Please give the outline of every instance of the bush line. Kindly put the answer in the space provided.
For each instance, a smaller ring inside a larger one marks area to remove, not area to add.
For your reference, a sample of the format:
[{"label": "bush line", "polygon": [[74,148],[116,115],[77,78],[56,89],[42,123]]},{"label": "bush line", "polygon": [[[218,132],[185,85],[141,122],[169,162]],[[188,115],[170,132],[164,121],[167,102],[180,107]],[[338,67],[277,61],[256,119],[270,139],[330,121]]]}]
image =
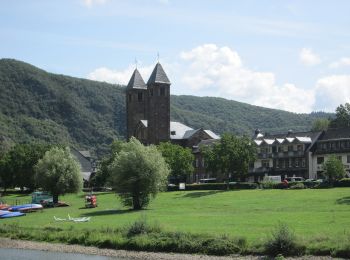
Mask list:
[{"label": "bush line", "polygon": [[306,241],[297,237],[291,229],[286,224],[280,223],[266,240],[257,244],[253,244],[249,245],[245,237],[232,237],[227,235],[215,236],[204,234],[195,234],[180,232],[167,232],[162,230],[159,225],[153,224],[149,224],[146,219],[140,219],[128,227],[116,229],[109,228],[76,230],[72,225],[69,229],[64,229],[51,225],[47,225],[42,228],[27,228],[21,227],[17,224],[4,224],[0,226],[0,236],[14,239],[73,244],[77,244],[85,246],[94,246],[100,248],[117,249],[141,251],[182,253],[216,255],[229,255],[236,254],[245,255],[249,254],[258,255],[281,256],[322,255],[329,255],[335,257],[350,258],[350,237],[339,237],[339,241],[330,241],[327,237],[319,238],[312,238]]}]

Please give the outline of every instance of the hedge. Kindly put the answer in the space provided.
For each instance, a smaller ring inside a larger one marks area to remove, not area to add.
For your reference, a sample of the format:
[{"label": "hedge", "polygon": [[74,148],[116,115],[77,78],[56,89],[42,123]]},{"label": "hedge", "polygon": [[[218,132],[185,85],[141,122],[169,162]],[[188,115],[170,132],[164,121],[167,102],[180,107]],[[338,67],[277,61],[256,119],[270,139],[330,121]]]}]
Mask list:
[{"label": "hedge", "polygon": [[[227,190],[227,183],[203,183],[199,184],[187,184],[186,186],[186,190]],[[255,183],[243,182],[237,182],[233,183],[229,183],[229,190],[242,189],[257,189],[258,187],[259,186]],[[175,186],[171,187],[172,186],[168,187],[168,191],[177,191],[179,190],[179,186]]]},{"label": "hedge", "polygon": [[334,185],[336,187],[350,187],[350,178],[343,178],[343,179],[336,181]]}]

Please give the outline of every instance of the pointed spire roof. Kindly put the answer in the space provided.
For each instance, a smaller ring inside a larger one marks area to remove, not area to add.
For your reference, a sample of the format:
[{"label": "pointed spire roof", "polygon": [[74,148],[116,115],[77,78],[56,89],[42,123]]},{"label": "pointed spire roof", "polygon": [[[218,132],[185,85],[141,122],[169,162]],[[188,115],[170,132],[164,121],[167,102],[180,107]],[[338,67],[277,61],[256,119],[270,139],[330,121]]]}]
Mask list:
[{"label": "pointed spire roof", "polygon": [[138,68],[136,68],[133,73],[131,77],[127,86],[127,89],[131,89],[135,88],[140,89],[147,89],[147,86],[144,81],[141,75],[137,69]]},{"label": "pointed spire roof", "polygon": [[147,84],[158,83],[162,83],[171,84],[163,68],[159,62],[158,62],[155,67],[147,83]]}]

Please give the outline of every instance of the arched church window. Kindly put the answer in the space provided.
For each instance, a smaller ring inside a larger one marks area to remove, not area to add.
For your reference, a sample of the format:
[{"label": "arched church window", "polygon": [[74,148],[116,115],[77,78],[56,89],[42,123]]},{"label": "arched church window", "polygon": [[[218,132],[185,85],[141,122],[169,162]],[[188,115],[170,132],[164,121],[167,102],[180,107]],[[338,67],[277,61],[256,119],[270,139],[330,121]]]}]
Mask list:
[{"label": "arched church window", "polygon": [[143,98],[143,95],[142,94],[144,93],[140,92],[138,94],[138,101],[141,102]]}]

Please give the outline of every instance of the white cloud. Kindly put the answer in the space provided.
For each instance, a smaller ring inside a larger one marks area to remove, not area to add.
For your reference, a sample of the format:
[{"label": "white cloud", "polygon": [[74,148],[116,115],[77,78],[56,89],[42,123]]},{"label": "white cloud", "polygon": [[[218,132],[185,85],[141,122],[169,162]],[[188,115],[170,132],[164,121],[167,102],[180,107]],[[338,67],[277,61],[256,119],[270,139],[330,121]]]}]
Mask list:
[{"label": "white cloud", "polygon": [[[245,66],[243,60],[236,51],[228,47],[220,47],[214,44],[205,44],[188,51],[181,52],[178,61],[171,63],[162,63],[167,74],[172,83],[171,91],[175,94],[203,96],[214,96],[243,102],[264,107],[279,109],[300,113],[307,113],[318,110],[333,112],[338,105],[350,101],[350,75],[332,75],[323,77],[318,80],[315,85],[308,89],[301,88],[291,83],[278,84],[274,73],[270,72],[255,71]],[[130,65],[125,70],[115,70],[104,67],[98,68],[91,72],[88,76],[89,79],[126,85],[128,82],[134,70],[134,65]],[[144,66],[139,66],[139,70],[144,80],[147,81],[155,64]]]},{"label": "white cloud", "polygon": [[214,44],[206,44],[197,47],[187,52],[182,52],[180,56],[184,62],[183,67],[182,84],[188,86],[193,92],[198,93],[205,91],[208,95],[223,97],[261,106],[286,110],[297,112],[310,112],[314,103],[314,98],[312,90],[305,90],[298,88],[292,84],[277,85],[275,81],[275,75],[270,72],[259,72],[253,71],[243,66],[243,62],[237,52],[228,47],[219,47]]},{"label": "white cloud", "polygon": [[[101,67],[96,69],[90,73],[88,74],[87,78],[92,80],[108,82],[109,83],[119,84],[126,85],[128,82],[136,66],[132,65],[128,65],[130,66],[126,69],[122,70],[113,70],[105,67]],[[150,75],[153,68],[152,66],[148,66],[139,68],[138,69],[144,80],[147,81],[148,79],[149,78],[145,78],[145,75],[149,76]]]},{"label": "white cloud", "polygon": [[94,5],[99,4],[99,5],[104,4],[108,1],[106,0],[82,0],[83,5],[84,5],[90,8]]},{"label": "white cloud", "polygon": [[319,64],[321,61],[320,57],[311,50],[313,49],[304,48],[300,50],[299,56],[300,60],[304,65],[311,66]]},{"label": "white cloud", "polygon": [[332,76],[323,77],[317,81],[315,89],[315,93],[317,101],[316,108],[317,110],[321,110],[333,112],[335,111],[336,107],[343,103],[350,102],[350,75],[330,75]]},{"label": "white cloud", "polygon": [[350,58],[348,57],[344,57],[338,60],[339,61],[332,62],[329,66],[329,67],[334,69],[339,68],[345,66],[350,66]]}]

